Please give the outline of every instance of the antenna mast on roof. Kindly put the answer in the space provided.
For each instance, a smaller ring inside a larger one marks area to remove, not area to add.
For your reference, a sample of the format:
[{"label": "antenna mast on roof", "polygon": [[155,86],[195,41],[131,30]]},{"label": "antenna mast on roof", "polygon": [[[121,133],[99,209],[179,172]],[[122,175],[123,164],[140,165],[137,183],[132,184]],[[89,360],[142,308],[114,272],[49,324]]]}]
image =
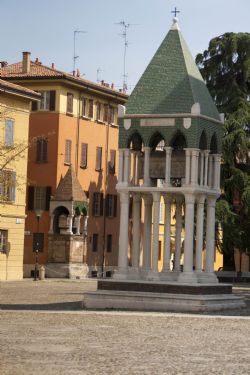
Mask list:
[{"label": "antenna mast on roof", "polygon": [[123,66],[123,86],[122,90],[125,94],[127,90],[127,80],[128,76],[126,72],[126,58],[128,45],[127,32],[128,28],[132,25],[133,26],[138,24],[131,24],[127,23],[123,20],[118,23],[115,23],[122,26],[123,27],[123,31],[122,34],[120,34],[124,40],[124,47]]},{"label": "antenna mast on roof", "polygon": [[73,71],[75,71],[76,63],[76,61],[79,57],[80,56],[76,55],[76,35],[80,33],[84,34],[88,32],[80,30],[77,28],[78,29],[74,30],[74,45],[73,43],[74,47],[73,60]]}]

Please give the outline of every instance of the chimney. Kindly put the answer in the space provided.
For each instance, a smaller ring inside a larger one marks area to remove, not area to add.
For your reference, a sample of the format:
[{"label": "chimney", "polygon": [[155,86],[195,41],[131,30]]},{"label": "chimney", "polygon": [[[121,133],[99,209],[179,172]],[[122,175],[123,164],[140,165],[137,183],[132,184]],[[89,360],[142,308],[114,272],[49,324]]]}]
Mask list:
[{"label": "chimney", "polygon": [[114,83],[111,84],[111,89],[114,89]]},{"label": "chimney", "polygon": [[23,52],[22,69],[22,73],[29,73],[30,71],[30,59],[31,53],[29,52]]},{"label": "chimney", "polygon": [[7,66],[8,65],[7,61],[0,61],[0,65],[2,69],[3,68]]},{"label": "chimney", "polygon": [[80,71],[77,67],[76,76],[79,77],[80,77]]},{"label": "chimney", "polygon": [[54,63],[52,63],[51,68],[54,69],[55,67]]}]

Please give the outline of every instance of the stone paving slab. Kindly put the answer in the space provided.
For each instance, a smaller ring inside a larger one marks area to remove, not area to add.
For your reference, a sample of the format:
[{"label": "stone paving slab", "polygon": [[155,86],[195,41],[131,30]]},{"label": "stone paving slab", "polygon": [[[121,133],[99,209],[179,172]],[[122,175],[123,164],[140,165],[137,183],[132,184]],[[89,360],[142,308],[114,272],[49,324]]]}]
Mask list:
[{"label": "stone paving slab", "polygon": [[[179,314],[119,312],[115,311],[95,312],[81,310],[82,292],[88,290],[95,290],[96,282],[47,281],[34,283],[28,279],[21,282],[8,282],[0,284],[0,301],[3,309],[0,313],[0,375],[90,375],[94,374],[135,375],[164,374],[168,375],[185,374],[199,375],[214,374],[238,375],[250,373],[250,326],[249,309],[245,309],[245,316],[238,312],[238,316],[228,316]],[[250,288],[245,286],[235,290],[249,297]]]}]

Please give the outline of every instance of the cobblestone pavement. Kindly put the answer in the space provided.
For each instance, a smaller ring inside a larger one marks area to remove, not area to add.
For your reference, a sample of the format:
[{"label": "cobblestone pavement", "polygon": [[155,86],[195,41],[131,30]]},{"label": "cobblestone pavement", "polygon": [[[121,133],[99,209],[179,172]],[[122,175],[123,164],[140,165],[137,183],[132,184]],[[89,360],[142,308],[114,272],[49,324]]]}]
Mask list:
[{"label": "cobblestone pavement", "polygon": [[[0,301],[2,309],[0,313],[0,375],[85,375],[99,374],[130,375],[164,374],[168,375],[185,374],[218,374],[250,374],[250,318],[246,316],[216,316],[154,313],[102,312],[81,311],[82,291],[87,290],[95,290],[96,282],[47,281],[34,283],[29,280],[19,282],[3,282],[0,287]],[[249,295],[250,288],[243,287],[235,291]]]}]

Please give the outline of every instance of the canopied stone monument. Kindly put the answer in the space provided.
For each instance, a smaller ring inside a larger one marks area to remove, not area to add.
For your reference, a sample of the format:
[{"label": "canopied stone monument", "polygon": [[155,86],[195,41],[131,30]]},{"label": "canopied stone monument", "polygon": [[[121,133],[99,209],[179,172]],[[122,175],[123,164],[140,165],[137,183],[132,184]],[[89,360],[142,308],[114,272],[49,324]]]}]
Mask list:
[{"label": "canopied stone monument", "polygon": [[50,203],[50,214],[51,218],[48,245],[48,251],[49,255],[46,270],[46,277],[67,278],[85,278],[88,274],[88,268],[86,264],[86,249],[87,227],[87,206],[88,208],[87,198],[80,184],[72,167],[70,166],[65,176],[61,180]]},{"label": "canopied stone monument", "polygon": [[[97,307],[160,310],[198,311],[230,307],[243,306],[243,301],[232,295],[232,286],[219,284],[214,271],[215,236],[215,203],[220,194],[220,185],[221,141],[223,129],[223,123],[197,67],[179,30],[177,18],[174,18],[172,27],[143,74],[131,95],[125,108],[120,107],[119,140],[119,172],[117,188],[120,195],[120,234],[118,268],[113,281],[99,281],[97,292],[85,294],[85,303],[87,307]],[[165,204],[163,269],[159,271],[158,267],[160,202],[163,198]],[[171,206],[175,206],[175,254],[174,269],[170,265],[171,241]],[[132,265],[128,264],[129,238],[129,207],[132,198]],[[184,224],[184,265],[182,272],[180,265],[181,248],[182,244],[181,233]],[[205,250],[205,263],[202,255]],[[182,218],[184,212],[184,223]]]}]

